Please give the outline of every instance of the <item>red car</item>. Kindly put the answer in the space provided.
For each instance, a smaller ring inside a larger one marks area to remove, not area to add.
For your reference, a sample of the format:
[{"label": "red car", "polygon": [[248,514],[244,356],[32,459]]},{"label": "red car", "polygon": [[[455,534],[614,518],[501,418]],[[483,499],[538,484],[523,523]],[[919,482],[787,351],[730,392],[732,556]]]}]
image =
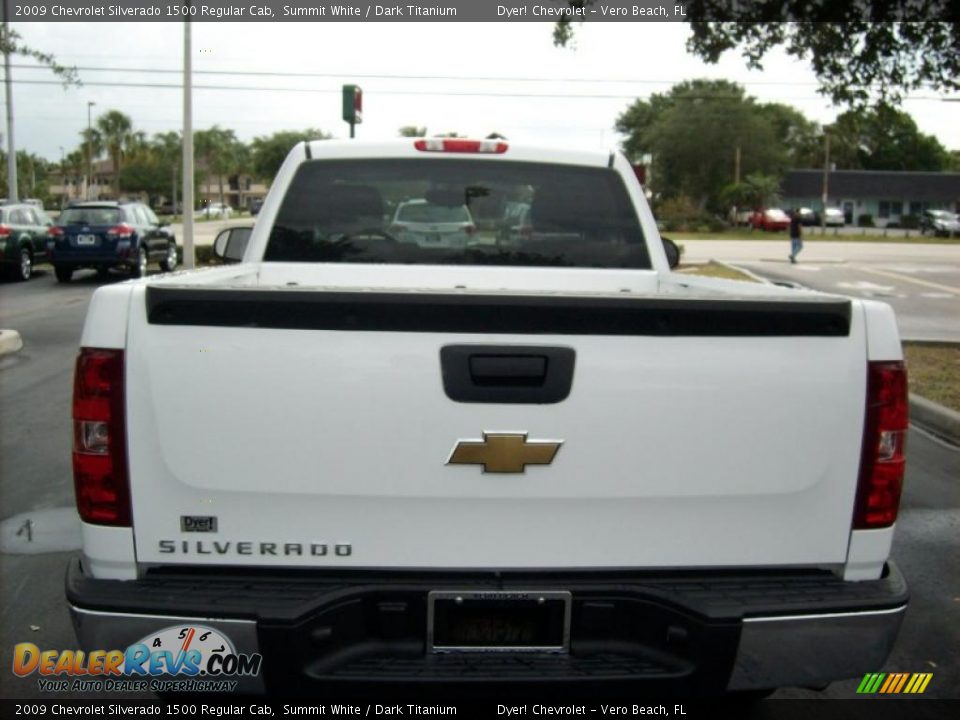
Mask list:
[{"label": "red car", "polygon": [[755,211],[750,220],[750,224],[753,229],[760,229],[768,231],[779,231],[788,229],[790,224],[790,217],[783,210],[776,208],[767,208],[769,209]]}]

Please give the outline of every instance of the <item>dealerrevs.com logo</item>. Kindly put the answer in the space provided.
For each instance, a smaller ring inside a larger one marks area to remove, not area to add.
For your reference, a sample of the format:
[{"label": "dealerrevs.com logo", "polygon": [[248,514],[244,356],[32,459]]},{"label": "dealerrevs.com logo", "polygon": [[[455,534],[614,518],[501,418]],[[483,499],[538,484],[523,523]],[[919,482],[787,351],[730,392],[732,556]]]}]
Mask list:
[{"label": "dealerrevs.com logo", "polygon": [[169,627],[145,637],[123,650],[97,650],[86,653],[80,650],[41,650],[33,643],[20,643],[14,647],[13,672],[20,677],[27,677],[35,673],[39,675],[38,683],[40,692],[87,691],[91,692],[132,691],[173,692],[228,692],[236,689],[238,677],[259,675],[263,657],[259,654],[237,653],[231,640],[222,632],[210,627],[195,625]]}]

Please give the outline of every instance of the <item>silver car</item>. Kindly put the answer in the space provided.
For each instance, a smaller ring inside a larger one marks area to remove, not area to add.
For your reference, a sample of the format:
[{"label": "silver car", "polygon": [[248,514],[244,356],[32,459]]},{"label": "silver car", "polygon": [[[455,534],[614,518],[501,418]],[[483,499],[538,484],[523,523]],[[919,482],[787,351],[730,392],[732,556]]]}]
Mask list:
[{"label": "silver car", "polygon": [[462,248],[476,236],[476,226],[469,210],[465,205],[453,206],[433,204],[424,199],[413,199],[399,203],[389,229],[390,234],[401,242],[412,243],[422,247],[451,248]]}]

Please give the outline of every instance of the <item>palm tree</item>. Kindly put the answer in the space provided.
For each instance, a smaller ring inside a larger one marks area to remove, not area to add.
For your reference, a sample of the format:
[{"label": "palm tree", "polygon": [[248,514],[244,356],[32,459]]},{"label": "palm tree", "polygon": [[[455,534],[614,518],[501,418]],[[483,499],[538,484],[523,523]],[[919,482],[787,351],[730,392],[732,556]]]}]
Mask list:
[{"label": "palm tree", "polygon": [[104,145],[103,136],[97,128],[89,128],[81,131],[82,143],[81,151],[84,158],[84,168],[83,172],[86,179],[86,198],[89,199],[89,188],[93,183],[93,177],[86,177],[87,168],[92,169],[94,160],[100,156],[104,150]]},{"label": "palm tree", "polygon": [[234,131],[214,125],[211,129],[196,132],[194,140],[196,152],[203,159],[208,172],[216,174],[218,178],[220,203],[225,205],[224,176],[230,173],[240,164],[243,144],[236,138]]},{"label": "palm tree", "polygon": [[152,143],[153,150],[160,159],[162,165],[169,169],[171,176],[171,207],[176,213],[177,201],[177,185],[178,171],[182,157],[182,141],[179,133],[172,131],[155,134]]},{"label": "palm tree", "polygon": [[123,150],[129,145],[132,134],[132,122],[128,116],[116,110],[111,110],[97,119],[97,128],[102,135],[105,147],[111,158],[113,169],[113,186],[114,194],[118,199],[120,196],[120,173]]},{"label": "palm tree", "polygon": [[[77,187],[78,191],[77,195],[79,198],[79,191],[80,179],[83,174],[85,166],[85,150],[81,148],[71,152],[65,156],[61,165],[61,169],[64,179],[64,185]],[[73,199],[73,192],[69,190],[67,200]]]}]

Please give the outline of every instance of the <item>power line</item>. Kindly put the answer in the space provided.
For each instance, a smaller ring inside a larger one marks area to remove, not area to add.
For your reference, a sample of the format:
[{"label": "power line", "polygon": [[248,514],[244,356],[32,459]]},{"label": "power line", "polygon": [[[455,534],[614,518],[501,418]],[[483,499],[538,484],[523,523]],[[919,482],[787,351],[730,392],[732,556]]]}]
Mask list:
[{"label": "power line", "polygon": [[[496,92],[445,90],[430,91],[408,90],[370,90],[378,95],[478,97],[503,97],[543,99],[563,99],[634,100],[638,98],[637,94],[582,94],[560,93]],[[201,85],[193,84],[194,90],[218,90],[268,92],[285,92],[341,95],[341,88],[326,89],[265,86],[219,85]],[[143,83],[94,81],[82,83],[84,87],[114,87],[182,90],[182,85],[173,83]],[[678,99],[697,100],[739,99],[739,96],[725,95],[687,95]],[[17,80],[11,81],[15,84],[36,85],[62,85],[63,83],[53,80]],[[786,100],[818,100],[823,99],[816,97],[785,97]],[[938,98],[907,98],[911,99],[940,99]]]},{"label": "power line", "polygon": [[[561,99],[636,100],[639,96],[635,94],[589,94],[510,92],[443,90],[378,90],[370,90],[378,95],[415,96],[492,97],[546,99]],[[226,85],[201,85],[194,84],[193,89],[266,92],[283,92],[339,95],[342,91],[340,87],[328,89],[264,86]],[[83,87],[114,87],[182,90],[182,85],[175,83],[147,83],[92,81],[83,83]],[[739,95],[719,94],[715,95],[685,95],[670,99],[679,100],[741,100]],[[14,79],[11,83],[30,85],[63,85],[61,81],[49,80],[28,80]],[[808,101],[825,99],[818,96],[778,96],[778,100],[793,101]],[[903,100],[943,102],[944,98],[924,96],[906,96]]]},{"label": "power line", "polygon": [[[685,80],[625,78],[540,77],[474,76],[416,75],[386,74],[298,72],[284,71],[204,70],[194,70],[192,74],[201,75],[269,77],[338,78],[423,80],[462,81],[595,83],[675,85]],[[146,73],[159,74],[182,74],[182,69],[148,68],[130,68],[95,66],[74,66],[76,70],[88,72]],[[783,81],[747,81],[743,84],[759,85],[794,86],[816,86],[815,82]],[[46,70],[44,66],[28,64],[12,64],[13,68],[33,70]]]}]

